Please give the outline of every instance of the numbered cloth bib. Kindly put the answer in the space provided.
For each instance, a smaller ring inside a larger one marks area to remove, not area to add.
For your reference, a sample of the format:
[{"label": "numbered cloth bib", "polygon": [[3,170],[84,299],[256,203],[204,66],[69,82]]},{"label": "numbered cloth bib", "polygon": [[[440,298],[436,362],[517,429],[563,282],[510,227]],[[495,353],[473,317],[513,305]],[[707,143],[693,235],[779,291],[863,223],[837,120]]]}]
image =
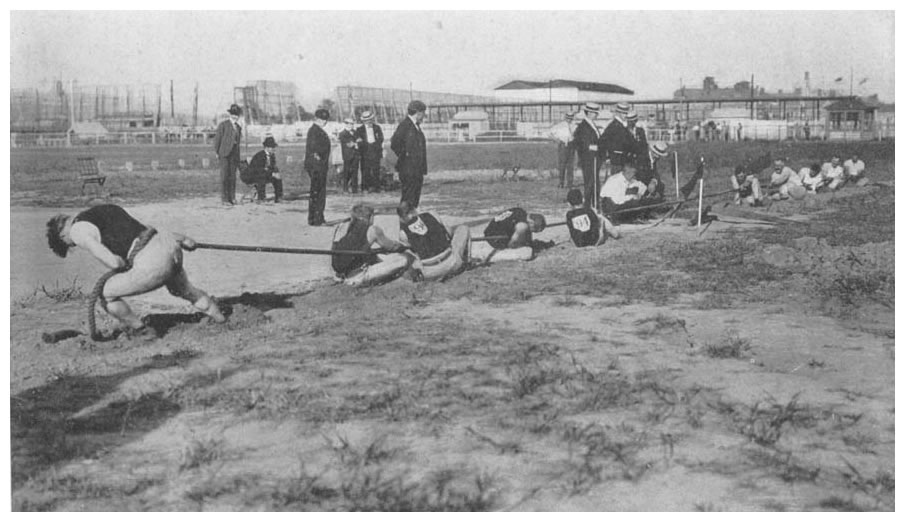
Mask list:
[{"label": "numbered cloth bib", "polygon": [[488,240],[488,244],[497,249],[506,248],[510,238],[514,232],[517,223],[527,223],[527,212],[523,209],[517,207],[513,207],[500,213],[484,228],[484,237],[501,237],[505,239]]},{"label": "numbered cloth bib", "polygon": [[570,210],[566,216],[566,222],[569,229],[570,235],[575,245],[581,247],[595,245],[599,239],[600,235],[600,220],[596,213],[589,209],[582,208]]},{"label": "numbered cloth bib", "polygon": [[405,224],[402,228],[412,249],[420,258],[425,259],[433,257],[450,247],[450,238],[445,227],[431,214],[426,212],[418,215],[419,216],[409,223]]}]

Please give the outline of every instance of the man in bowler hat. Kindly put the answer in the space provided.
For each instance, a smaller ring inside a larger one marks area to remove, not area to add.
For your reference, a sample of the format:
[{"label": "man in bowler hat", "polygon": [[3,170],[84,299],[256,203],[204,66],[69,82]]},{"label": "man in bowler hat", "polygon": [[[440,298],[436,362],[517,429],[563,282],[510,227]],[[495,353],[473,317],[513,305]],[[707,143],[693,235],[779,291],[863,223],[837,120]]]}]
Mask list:
[{"label": "man in bowler hat", "polygon": [[232,104],[228,110],[229,118],[218,125],[214,140],[214,149],[218,159],[221,178],[221,203],[226,206],[235,205],[236,182],[236,172],[238,168],[240,159],[240,146],[242,135],[242,130],[238,122],[243,110],[236,104]]},{"label": "man in bowler hat", "polygon": [[254,185],[256,189],[257,201],[262,202],[266,199],[266,184],[269,183],[273,185],[274,191],[274,203],[279,203],[283,195],[283,187],[280,173],[276,161],[275,150],[277,146],[275,139],[271,136],[267,136],[263,143],[263,150],[259,151],[253,156],[251,161],[247,170],[248,176],[248,183]]},{"label": "man in bowler hat", "polygon": [[414,100],[408,104],[407,117],[401,121],[391,139],[391,148],[398,158],[396,165],[402,187],[401,201],[407,201],[411,207],[419,207],[424,176],[427,174],[426,141],[424,134],[420,127],[426,112],[426,105],[419,100]]},{"label": "man in bowler hat", "polygon": [[330,117],[329,111],[319,108],[315,113],[315,122],[309,129],[307,136],[305,153],[304,168],[308,172],[310,179],[308,222],[310,226],[320,226],[325,223],[324,212],[326,197],[327,174],[328,170],[331,150],[331,141],[325,129],[327,121]]}]

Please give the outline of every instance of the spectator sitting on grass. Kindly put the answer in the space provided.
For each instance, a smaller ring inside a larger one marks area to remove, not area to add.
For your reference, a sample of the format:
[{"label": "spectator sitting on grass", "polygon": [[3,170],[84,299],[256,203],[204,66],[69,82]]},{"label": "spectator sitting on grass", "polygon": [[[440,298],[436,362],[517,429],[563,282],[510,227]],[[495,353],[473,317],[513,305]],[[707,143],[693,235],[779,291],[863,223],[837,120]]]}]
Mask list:
[{"label": "spectator sitting on grass", "polygon": [[611,218],[614,223],[624,223],[634,221],[645,217],[648,212],[644,209],[635,211],[634,209],[643,205],[642,198],[646,192],[647,188],[644,184],[635,179],[636,167],[634,161],[628,161],[622,166],[621,170],[608,178],[600,192],[602,213]]},{"label": "spectator sitting on grass", "polygon": [[734,190],[736,190],[734,197],[734,203],[739,206],[743,202],[750,206],[758,207],[763,206],[763,202],[759,180],[755,175],[747,172],[744,166],[736,166],[734,175],[730,178]]},{"label": "spectator sitting on grass", "polygon": [[781,157],[773,160],[773,171],[771,174],[771,179],[770,186],[772,199],[779,200],[784,200],[790,198],[790,189],[794,192],[801,193],[793,187],[801,187],[802,183],[797,173],[792,169],[784,164],[786,163]]},{"label": "spectator sitting on grass", "polygon": [[823,164],[821,171],[823,177],[826,182],[826,187],[830,190],[834,191],[842,187],[845,182],[845,173],[839,155],[836,154],[832,156],[831,161]]},{"label": "spectator sitting on grass", "polygon": [[846,183],[852,183],[859,187],[863,187],[869,182],[867,178],[864,177],[865,167],[864,161],[860,159],[860,153],[854,152],[852,157],[844,162],[843,167],[845,173]]},{"label": "spectator sitting on grass", "polygon": [[819,163],[815,163],[808,167],[804,167],[799,171],[798,175],[802,182],[802,186],[804,186],[808,193],[815,194],[819,188],[823,186],[825,182],[821,170],[821,166]]},{"label": "spectator sitting on grass", "polygon": [[[484,236],[488,247],[480,246],[484,243],[475,243],[472,247],[473,255],[479,259],[482,264],[500,261],[527,261],[533,259],[535,252],[553,245],[549,243],[533,240],[533,234],[543,231],[546,226],[546,219],[541,214],[529,214],[522,208],[514,207],[500,213],[484,228]],[[484,255],[488,248],[492,251]]]}]

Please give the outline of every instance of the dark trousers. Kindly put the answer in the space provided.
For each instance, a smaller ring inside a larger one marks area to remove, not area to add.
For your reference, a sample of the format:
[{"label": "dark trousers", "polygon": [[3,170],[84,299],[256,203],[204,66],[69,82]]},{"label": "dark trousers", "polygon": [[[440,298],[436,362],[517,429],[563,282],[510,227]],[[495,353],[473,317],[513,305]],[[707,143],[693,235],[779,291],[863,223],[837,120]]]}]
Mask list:
[{"label": "dark trousers", "polygon": [[362,177],[362,181],[361,186],[362,190],[370,189],[371,190],[380,189],[381,187],[379,176],[380,158],[373,158],[363,157],[361,161]]},{"label": "dark trousers", "polygon": [[[343,192],[348,192],[351,188],[351,192],[355,193],[358,192],[358,175],[360,158],[357,154],[350,159],[344,161],[343,170],[341,178],[341,188]],[[364,176],[362,176],[362,188],[364,188]]]},{"label": "dark trousers", "polygon": [[310,184],[308,215],[308,221],[309,225],[319,225],[325,223],[324,211],[326,200],[327,172],[327,168],[318,168],[315,170],[309,170]]},{"label": "dark trousers", "polygon": [[590,208],[598,196],[600,186],[595,193],[595,180],[599,174],[600,166],[600,162],[596,155],[589,154],[580,158],[580,164],[582,169],[584,189],[584,208]]},{"label": "dark trousers", "polygon": [[234,150],[234,154],[232,153],[225,158],[220,158],[219,162],[221,181],[221,201],[225,203],[234,203],[236,190],[236,171],[238,170],[239,156],[238,151]]},{"label": "dark trousers", "polygon": [[601,213],[608,217],[614,224],[623,223],[629,223],[647,216],[650,209],[633,210],[645,205],[652,203],[641,200],[634,200],[621,204],[616,204],[609,198],[603,198],[601,201]]},{"label": "dark trousers", "polygon": [[559,188],[572,188],[574,173],[575,151],[571,144],[567,145],[559,142],[558,147]]},{"label": "dark trousers", "polygon": [[423,174],[400,171],[399,173],[401,185],[401,201],[406,201],[413,207],[417,207],[419,206],[423,182]]},{"label": "dark trousers", "polygon": [[274,191],[274,199],[276,203],[281,200],[283,196],[283,187],[282,180],[278,178],[275,178],[271,175],[254,183],[256,190],[258,200],[264,200],[266,197],[266,186],[269,182],[273,185]]}]

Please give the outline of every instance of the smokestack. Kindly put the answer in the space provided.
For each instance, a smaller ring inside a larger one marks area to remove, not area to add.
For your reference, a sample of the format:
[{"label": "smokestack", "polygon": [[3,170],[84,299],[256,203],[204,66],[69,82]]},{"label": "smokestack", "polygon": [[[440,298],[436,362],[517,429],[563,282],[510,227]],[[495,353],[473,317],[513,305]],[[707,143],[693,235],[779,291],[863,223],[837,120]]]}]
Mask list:
[{"label": "smokestack", "polygon": [[805,71],[804,75],[805,89],[805,94],[806,96],[810,96],[810,76],[808,71]]}]

